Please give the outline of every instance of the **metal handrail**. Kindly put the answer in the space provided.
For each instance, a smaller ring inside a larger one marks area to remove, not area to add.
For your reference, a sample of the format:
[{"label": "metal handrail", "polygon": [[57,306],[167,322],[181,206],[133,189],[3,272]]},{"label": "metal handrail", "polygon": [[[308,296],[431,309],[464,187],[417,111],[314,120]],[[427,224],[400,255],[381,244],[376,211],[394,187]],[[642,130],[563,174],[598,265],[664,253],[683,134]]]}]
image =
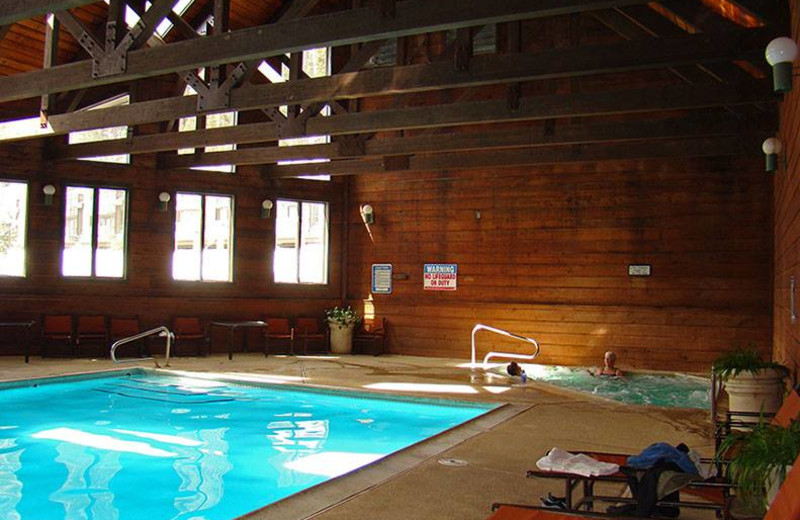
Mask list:
[{"label": "metal handrail", "polygon": [[132,358],[124,360],[117,360],[115,353],[116,349],[120,346],[158,333],[158,337],[166,337],[165,367],[169,366],[171,343],[174,338],[174,336],[165,325],[128,337],[119,340],[113,343],[110,349],[110,356],[114,363],[131,362],[146,360],[153,360],[157,368],[161,368],[154,357],[136,358]]},{"label": "metal handrail", "polygon": [[476,324],[472,330],[471,339],[471,366],[476,367],[476,347],[475,343],[476,333],[480,330],[485,330],[516,339],[532,344],[535,348],[535,352],[529,355],[512,353],[498,352],[488,352],[484,358],[483,363],[484,367],[490,358],[495,357],[503,357],[507,358],[531,360],[535,358],[539,353],[540,348],[538,342],[534,339],[519,335],[500,329],[481,324]]}]

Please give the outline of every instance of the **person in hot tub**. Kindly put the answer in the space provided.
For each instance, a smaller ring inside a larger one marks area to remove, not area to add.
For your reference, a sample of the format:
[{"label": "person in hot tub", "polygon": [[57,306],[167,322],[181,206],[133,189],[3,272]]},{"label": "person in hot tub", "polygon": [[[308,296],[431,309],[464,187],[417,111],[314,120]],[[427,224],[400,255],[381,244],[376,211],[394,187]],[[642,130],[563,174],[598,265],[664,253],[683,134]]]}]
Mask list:
[{"label": "person in hot tub", "polygon": [[523,369],[515,362],[512,361],[506,368],[508,375],[514,377],[519,377],[524,384],[527,380],[527,375]]},{"label": "person in hot tub", "polygon": [[594,376],[600,376],[623,377],[624,373],[615,366],[616,358],[616,354],[612,351],[607,351],[604,355],[604,366],[596,371],[589,370],[589,373]]}]

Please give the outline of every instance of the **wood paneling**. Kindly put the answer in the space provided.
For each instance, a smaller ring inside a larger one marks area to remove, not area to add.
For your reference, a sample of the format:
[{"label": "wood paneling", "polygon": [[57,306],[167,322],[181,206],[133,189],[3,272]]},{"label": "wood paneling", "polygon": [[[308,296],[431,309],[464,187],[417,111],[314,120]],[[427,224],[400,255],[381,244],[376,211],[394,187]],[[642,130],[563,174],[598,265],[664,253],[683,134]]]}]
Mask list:
[{"label": "wood paneling", "polygon": [[[178,315],[198,316],[205,320],[255,319],[268,314],[285,316],[322,315],[323,310],[339,303],[341,280],[341,196],[339,183],[284,181],[267,186],[257,174],[240,173],[235,175],[199,172],[166,175],[145,165],[125,167],[81,162],[68,165],[52,165],[41,162],[41,143],[4,144],[0,149],[3,170],[0,178],[28,180],[29,186],[28,275],[25,279],[0,278],[0,316],[37,319],[44,313],[99,314],[122,316],[139,315],[145,327],[169,324],[172,317]],[[60,256],[62,244],[64,185],[76,183],[129,187],[129,209],[128,276],[122,281],[65,279],[60,276]],[[235,196],[234,283],[176,282],[171,277],[175,190],[230,194]],[[325,286],[295,286],[272,283],[271,256],[276,220],[262,220],[260,216],[261,200],[279,197],[329,201],[331,206],[329,283]],[[166,189],[174,195],[168,212],[158,212],[157,194]],[[53,183],[57,189],[54,206],[43,205],[42,185]],[[224,342],[215,342],[214,349],[225,349]]]},{"label": "wood paneling", "polygon": [[[784,151],[779,160],[780,168],[774,175],[774,245],[775,249],[774,282],[774,358],[788,365],[793,371],[796,382],[800,365],[800,322],[791,323],[790,294],[790,277],[794,276],[800,286],[800,85],[795,77],[794,91],[785,95],[780,112],[780,130],[777,137],[782,141]],[[796,41],[800,38],[800,6],[795,2],[790,2],[792,38]],[[800,291],[795,291],[796,308],[800,303]]]},{"label": "wood paneling", "polygon": [[[770,218],[770,182],[758,157],[741,159],[721,158],[607,162],[578,166],[559,166],[405,175],[358,176],[351,179],[348,279],[348,296],[353,302],[369,297],[371,263],[393,263],[395,273],[408,274],[407,280],[395,280],[392,295],[373,295],[374,312],[389,319],[389,349],[395,353],[469,359],[471,327],[480,322],[536,338],[542,344],[541,362],[574,365],[599,364],[605,350],[614,349],[625,366],[650,369],[705,371],[720,352],[751,342],[767,353],[771,334],[770,295],[770,238],[766,232]],[[458,263],[458,290],[446,293],[423,291],[423,263]],[[479,357],[489,350],[525,351],[524,344],[505,341],[498,336],[479,333]],[[375,207],[375,223],[367,230],[356,210],[365,202]],[[632,263],[652,264],[652,277],[628,277],[627,266]]]}]

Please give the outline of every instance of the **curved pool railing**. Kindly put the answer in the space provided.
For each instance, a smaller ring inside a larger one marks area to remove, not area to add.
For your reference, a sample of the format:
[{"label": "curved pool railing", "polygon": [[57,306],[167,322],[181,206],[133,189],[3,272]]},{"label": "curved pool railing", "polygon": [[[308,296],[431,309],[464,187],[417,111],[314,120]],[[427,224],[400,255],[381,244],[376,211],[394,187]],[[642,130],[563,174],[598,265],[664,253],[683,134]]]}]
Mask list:
[{"label": "curved pool railing", "polygon": [[116,349],[120,346],[147,337],[152,336],[157,334],[160,337],[166,337],[165,364],[164,366],[169,367],[171,344],[174,336],[165,325],[135,335],[118,340],[111,345],[110,352],[110,357],[114,363],[133,362],[147,360],[153,360],[157,368],[160,368],[154,357],[136,358],[121,360],[116,359]]},{"label": "curved pool railing", "polygon": [[534,346],[535,350],[532,354],[522,354],[502,352],[497,352],[493,351],[486,354],[483,360],[483,366],[485,367],[491,357],[498,357],[516,359],[532,360],[539,354],[540,348],[538,343],[535,339],[515,334],[505,330],[478,323],[474,327],[471,334],[471,367],[476,368],[476,333],[481,330],[492,332],[528,343]]}]

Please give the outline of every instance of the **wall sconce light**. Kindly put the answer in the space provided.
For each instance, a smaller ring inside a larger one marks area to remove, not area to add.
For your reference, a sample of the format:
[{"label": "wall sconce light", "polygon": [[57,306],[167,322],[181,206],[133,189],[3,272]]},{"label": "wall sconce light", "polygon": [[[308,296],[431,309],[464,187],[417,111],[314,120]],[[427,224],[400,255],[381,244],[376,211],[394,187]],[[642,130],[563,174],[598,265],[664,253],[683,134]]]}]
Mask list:
[{"label": "wall sconce light", "polygon": [[163,191],[158,194],[159,206],[159,211],[166,212],[168,208],[169,201],[171,200],[171,195],[167,192]]},{"label": "wall sconce light", "polygon": [[360,211],[363,220],[365,224],[374,224],[374,211],[373,207],[369,204],[365,204],[361,206]]},{"label": "wall sconce light", "polygon": [[773,67],[773,84],[775,92],[784,93],[788,92],[792,90],[792,84],[793,62],[797,57],[798,53],[798,46],[791,38],[785,37],[779,37],[774,39],[767,45],[765,53],[767,62]]},{"label": "wall sconce light", "polygon": [[777,138],[771,137],[763,141],[762,149],[766,156],[766,172],[775,172],[778,168],[778,154],[780,154],[782,150],[782,143]]},{"label": "wall sconce light", "polygon": [[271,211],[274,205],[274,203],[270,199],[266,199],[262,201],[261,210],[261,219],[269,219],[271,215]]},{"label": "wall sconce light", "polygon": [[44,194],[44,204],[47,206],[51,206],[53,203],[53,197],[56,191],[56,187],[51,184],[46,184],[42,190]]}]

